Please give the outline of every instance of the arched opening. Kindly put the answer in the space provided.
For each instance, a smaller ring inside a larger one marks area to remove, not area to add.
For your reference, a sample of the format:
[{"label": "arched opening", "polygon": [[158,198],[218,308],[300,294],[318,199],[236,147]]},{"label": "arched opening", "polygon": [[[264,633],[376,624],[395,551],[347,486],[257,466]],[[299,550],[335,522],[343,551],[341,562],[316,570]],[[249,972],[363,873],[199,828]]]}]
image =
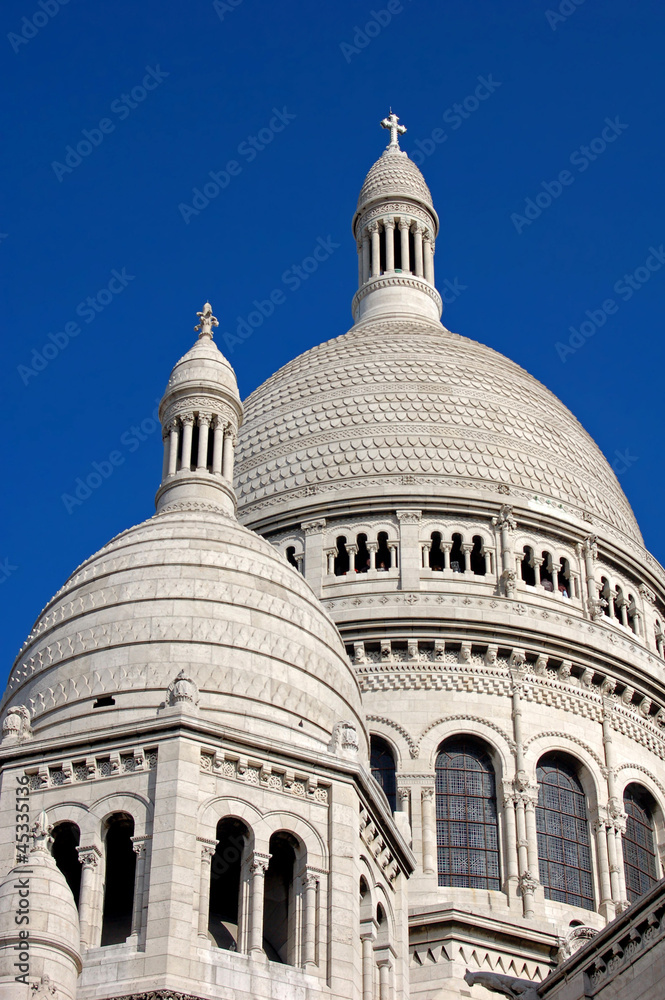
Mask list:
[{"label": "arched opening", "polygon": [[376,559],[376,564],[377,570],[388,570],[392,564],[392,558],[388,542],[388,536],[387,532],[379,532],[377,540],[378,544]]},{"label": "arched opening", "polygon": [[379,224],[380,240],[380,273],[383,274],[386,269],[386,240],[389,234],[385,227],[381,224]]},{"label": "arched opening", "polygon": [[286,556],[287,560],[290,564],[296,568],[298,568],[297,562],[295,556],[295,546],[289,546],[286,551]]},{"label": "arched opening", "polygon": [[396,768],[394,756],[388,743],[382,738],[378,736],[370,736],[370,766],[371,772],[378,782],[386,795],[392,811],[396,812]]},{"label": "arched opening", "polygon": [[435,769],[437,853],[439,886],[461,886],[473,888],[500,890],[498,824],[494,766],[485,745],[471,737],[461,736],[444,741],[438,752]]},{"label": "arched opening", "polygon": [[349,556],[346,549],[346,536],[339,536],[336,541],[337,553],[334,560],[334,574],[337,576],[345,575],[349,569]]},{"label": "arched opening", "polygon": [[80,843],[80,829],[74,822],[63,822],[56,825],[53,831],[53,840],[51,851],[57,866],[64,876],[71,891],[78,909],[79,902],[81,877],[81,864],[78,856],[77,849]]},{"label": "arched opening", "polygon": [[131,933],[135,879],[136,855],[133,849],[134,819],[126,813],[118,813],[111,816],[106,824],[105,845],[105,878],[101,946],[123,943]]},{"label": "arched opening", "polygon": [[575,760],[562,753],[553,753],[542,757],[537,766],[538,798],[536,817],[540,878],[546,898],[594,910],[594,898],[586,798],[578,776],[579,766]]},{"label": "arched opening", "polygon": [[410,227],[408,234],[409,252],[410,269],[410,273],[415,273],[415,238],[413,232]]},{"label": "arched opening", "polygon": [[286,964],[294,964],[294,875],[298,843],[292,835],[283,831],[272,835],[269,846],[270,862],[265,876],[263,926],[263,947],[270,960]]},{"label": "arched opening", "polygon": [[612,617],[613,607],[613,595],[608,581],[605,577],[601,577],[601,581],[599,593],[600,599],[605,602],[602,608],[603,614],[609,617]]},{"label": "arched opening", "polygon": [[628,898],[631,903],[647,892],[658,879],[654,832],[654,814],[655,802],[647,790],[636,784],[631,784],[626,789],[623,797],[624,809],[627,815],[626,828],[622,838],[623,854],[626,886]]},{"label": "arched opening", "polygon": [[533,549],[529,546],[525,545],[523,548],[523,556],[520,564],[521,578],[527,586],[535,586],[535,570],[533,560]]},{"label": "arched opening", "polygon": [[450,556],[450,567],[453,572],[463,572],[465,568],[465,559],[462,547],[462,536],[458,533],[454,533],[452,536],[452,546]]},{"label": "arched opening", "polygon": [[361,532],[357,537],[357,552],[355,558],[355,570],[359,573],[366,573],[370,567],[370,554],[367,545],[367,535]]},{"label": "arched opening", "polygon": [[472,539],[473,545],[470,555],[470,568],[474,575],[480,575],[484,576],[486,573],[486,566],[482,536],[475,535]]},{"label": "arched opening", "polygon": [[394,243],[394,261],[395,271],[402,271],[401,239],[399,227],[397,223],[392,232],[392,236]]},{"label": "arched opening", "polygon": [[433,570],[442,571],[444,567],[444,554],[441,545],[442,537],[440,532],[436,531],[431,533],[431,543],[429,553],[429,567]]},{"label": "arched opening", "polygon": [[540,569],[540,577],[542,589],[548,592],[554,592],[552,566],[552,557],[550,553],[546,551],[542,551],[542,563]]},{"label": "arched opening", "polygon": [[200,434],[199,433],[198,419],[195,417],[192,430],[191,459],[189,467],[191,471],[196,470],[197,466],[199,439]]},{"label": "arched opening", "polygon": [[614,616],[617,621],[622,621],[622,611],[624,607],[624,600],[622,588],[617,585],[612,594]]},{"label": "arched opening", "polygon": [[628,624],[634,634],[640,634],[639,623],[639,616],[634,595],[628,593],[627,602],[627,608],[626,608]]},{"label": "arched opening", "polygon": [[564,598],[571,598],[571,580],[570,563],[568,559],[565,558],[561,560],[561,568],[558,575],[558,590],[560,595]]},{"label": "arched opening", "polygon": [[241,869],[249,832],[245,824],[236,818],[226,817],[217,824],[216,833],[217,845],[211,862],[208,921],[208,930],[218,948],[231,951],[239,951],[239,941],[238,937],[240,901]]}]

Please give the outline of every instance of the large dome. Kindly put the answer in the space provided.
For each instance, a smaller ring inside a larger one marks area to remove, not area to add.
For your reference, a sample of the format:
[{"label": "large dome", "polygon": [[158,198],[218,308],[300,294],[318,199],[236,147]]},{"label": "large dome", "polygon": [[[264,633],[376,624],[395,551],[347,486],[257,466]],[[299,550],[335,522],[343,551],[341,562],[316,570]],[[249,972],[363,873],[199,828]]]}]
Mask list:
[{"label": "large dome", "polygon": [[276,737],[316,749],[327,746],[336,723],[349,719],[362,735],[359,690],[337,630],[314,597],[309,585],[266,541],[222,513],[197,509],[161,513],[121,534],[80,566],[43,611],[12,670],[3,705],[25,705],[30,711],[35,733],[61,734],[93,729],[96,723],[129,725],[155,716],[169,704],[168,690],[181,670],[198,687],[198,710],[206,719],[245,730],[251,717],[252,732],[267,738]]},{"label": "large dome", "polygon": [[599,529],[609,526],[641,544],[641,535],[629,503],[602,453],[569,410],[545,387],[515,363],[485,345],[449,332],[438,323],[415,318],[375,320],[357,324],[348,334],[311,349],[282,368],[245,400],[245,421],[239,436],[236,489],[241,519],[252,526],[296,506],[300,511],[347,497],[477,498],[498,501],[507,493],[515,503],[547,502],[551,516],[583,521]]}]

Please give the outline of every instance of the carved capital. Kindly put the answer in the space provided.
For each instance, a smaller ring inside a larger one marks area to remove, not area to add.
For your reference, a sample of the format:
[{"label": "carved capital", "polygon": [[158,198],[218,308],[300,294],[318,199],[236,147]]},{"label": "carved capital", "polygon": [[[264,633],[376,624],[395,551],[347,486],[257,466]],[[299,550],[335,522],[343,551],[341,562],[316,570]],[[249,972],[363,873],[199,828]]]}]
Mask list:
[{"label": "carved capital", "polygon": [[194,418],[193,414],[184,414],[180,416],[181,424],[186,425],[193,426]]},{"label": "carved capital", "polygon": [[310,535],[320,533],[326,528],[326,519],[317,519],[315,520],[307,521],[301,523],[301,529],[304,531],[305,535]]},{"label": "carved capital", "polygon": [[421,522],[422,514],[422,510],[409,509],[411,510],[405,510],[397,511],[397,517],[400,524],[412,524],[419,525]]},{"label": "carved capital", "polygon": [[198,423],[199,427],[205,426],[210,427],[212,420],[212,415],[207,413],[199,413],[198,418]]},{"label": "carved capital", "polygon": [[396,224],[394,216],[389,216],[383,219],[383,224],[385,229],[394,229]]},{"label": "carved capital", "polygon": [[91,846],[81,846],[76,849],[80,863],[84,869],[89,869],[96,870],[102,857],[101,850],[92,844]]},{"label": "carved capital", "polygon": [[271,856],[270,854],[265,854],[255,851],[252,855],[249,864],[249,869],[252,876],[264,878],[268,869]]}]

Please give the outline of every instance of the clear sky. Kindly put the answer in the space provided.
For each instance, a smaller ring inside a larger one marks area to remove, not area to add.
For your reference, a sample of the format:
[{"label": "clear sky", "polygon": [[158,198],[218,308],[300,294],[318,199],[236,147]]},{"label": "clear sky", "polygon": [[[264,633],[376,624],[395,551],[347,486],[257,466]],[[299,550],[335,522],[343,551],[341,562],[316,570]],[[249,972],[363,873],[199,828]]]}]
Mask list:
[{"label": "clear sky", "polygon": [[[532,0],[525,2],[411,0],[272,3],[268,0],[116,1],[6,0],[2,7],[4,119],[3,210],[0,219],[5,338],[1,582],[5,621],[1,642],[5,674],[38,613],[74,568],[115,534],[151,515],[161,468],[161,440],[152,415],[174,362],[193,344],[196,313],[208,297],[220,322],[217,339],[235,367],[243,397],[297,353],[347,330],[358,262],[350,227],[359,187],[388,138],[378,125],[391,105],[409,130],[401,143],[422,166],[442,222],[436,253],[437,284],[457,289],[442,318],[449,328],[490,345],[519,362],[561,397],[594,437],[615,468],[654,555],[665,558],[665,522],[662,511],[665,232],[663,180],[664,6],[657,0]],[[284,299],[247,340],[234,343],[239,324],[277,288]],[[293,271],[322,239],[330,256],[301,284]],[[106,475],[83,501],[71,504],[77,483],[101,468]]]}]

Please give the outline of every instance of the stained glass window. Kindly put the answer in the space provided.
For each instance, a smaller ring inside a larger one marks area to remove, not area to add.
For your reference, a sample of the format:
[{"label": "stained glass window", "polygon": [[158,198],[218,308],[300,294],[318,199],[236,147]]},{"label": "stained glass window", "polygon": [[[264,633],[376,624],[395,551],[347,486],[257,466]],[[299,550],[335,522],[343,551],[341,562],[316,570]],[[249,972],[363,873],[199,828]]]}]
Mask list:
[{"label": "stained glass window", "polygon": [[595,909],[590,846],[585,795],[572,763],[562,756],[554,754],[542,759],[537,768],[537,775],[539,790],[536,814],[540,880],[543,885],[546,898],[589,909]]},{"label": "stained glass window", "polygon": [[627,815],[626,829],[622,839],[625,876],[628,899],[631,903],[648,891],[658,878],[654,840],[652,812],[650,797],[645,790],[636,785],[629,785],[624,792],[624,808]]},{"label": "stained glass window", "polygon": [[436,760],[436,820],[438,871],[438,884],[442,886],[460,886],[500,890],[498,827],[494,769],[489,755],[482,746],[471,739],[455,738],[442,745]]}]

